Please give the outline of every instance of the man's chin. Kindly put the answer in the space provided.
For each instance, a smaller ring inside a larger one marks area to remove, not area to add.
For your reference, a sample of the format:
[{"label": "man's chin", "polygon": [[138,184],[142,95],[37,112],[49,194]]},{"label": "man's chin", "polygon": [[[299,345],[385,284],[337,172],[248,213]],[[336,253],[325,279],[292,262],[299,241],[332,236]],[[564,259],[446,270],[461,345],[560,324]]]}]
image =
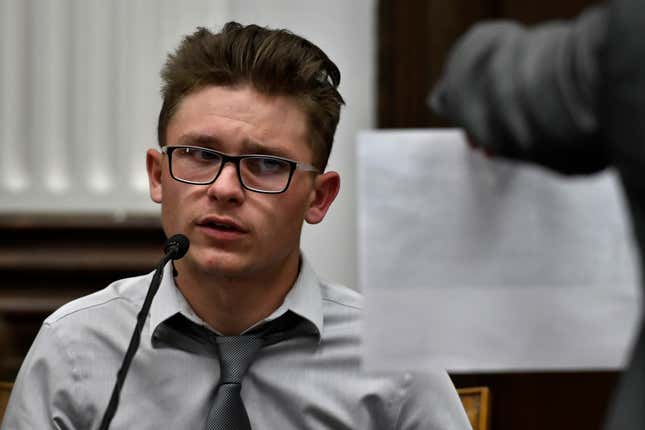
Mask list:
[{"label": "man's chin", "polygon": [[243,256],[225,252],[211,252],[200,258],[198,257],[194,259],[194,269],[206,275],[220,277],[241,277],[247,275],[251,272],[252,264]]}]

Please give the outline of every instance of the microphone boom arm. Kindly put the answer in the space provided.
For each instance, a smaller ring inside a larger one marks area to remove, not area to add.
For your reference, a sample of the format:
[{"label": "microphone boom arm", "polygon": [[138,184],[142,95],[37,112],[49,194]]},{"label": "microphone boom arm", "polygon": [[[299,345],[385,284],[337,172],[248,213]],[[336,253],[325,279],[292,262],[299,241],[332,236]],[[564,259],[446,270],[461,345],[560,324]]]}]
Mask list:
[{"label": "microphone boom arm", "polygon": [[163,275],[163,270],[168,261],[182,258],[187,252],[189,245],[188,239],[183,235],[177,234],[167,240],[164,250],[165,254],[157,266],[141,309],[137,316],[137,322],[134,330],[127,350],[120,368],[117,373],[117,377],[108,406],[105,411],[99,429],[102,430],[107,430],[118,407],[120,393],[124,383],[133,358],[140,344],[141,333],[151,306],[153,299],[159,288]]}]

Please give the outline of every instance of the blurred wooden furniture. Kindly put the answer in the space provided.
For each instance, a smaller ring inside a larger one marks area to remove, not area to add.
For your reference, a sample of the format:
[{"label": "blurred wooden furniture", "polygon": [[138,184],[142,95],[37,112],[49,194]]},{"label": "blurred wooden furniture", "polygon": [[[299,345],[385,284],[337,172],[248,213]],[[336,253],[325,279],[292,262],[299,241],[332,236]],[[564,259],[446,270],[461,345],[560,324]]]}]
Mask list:
[{"label": "blurred wooden furniture", "polygon": [[451,375],[452,382],[458,389],[464,387],[488,387],[493,398],[489,410],[490,424],[494,430],[569,430],[574,429],[603,430],[603,424],[612,392],[620,374],[616,371],[554,371],[550,372],[511,372],[456,374]]},{"label": "blurred wooden furniture", "polygon": [[5,382],[0,382],[0,424],[3,418],[6,407],[9,400],[10,395],[13,384]]},{"label": "blurred wooden furniture", "polygon": [[486,387],[471,387],[469,388],[461,388],[457,390],[470,422],[473,430],[490,430],[490,415],[491,401],[490,390]]},{"label": "blurred wooden furniture", "polygon": [[0,214],[0,271],[3,281],[0,285],[0,380],[14,381],[19,368],[44,319],[56,309],[68,301],[104,288],[117,279],[145,274],[153,270],[161,256],[165,239],[157,216],[139,216],[120,219],[104,215],[56,215]]}]

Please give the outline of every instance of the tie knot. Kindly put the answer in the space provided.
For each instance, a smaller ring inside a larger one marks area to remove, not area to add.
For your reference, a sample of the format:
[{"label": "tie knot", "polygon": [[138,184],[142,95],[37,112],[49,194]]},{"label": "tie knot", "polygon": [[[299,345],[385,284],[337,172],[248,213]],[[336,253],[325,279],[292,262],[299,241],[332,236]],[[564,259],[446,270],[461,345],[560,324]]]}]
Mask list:
[{"label": "tie knot", "polygon": [[216,344],[219,356],[221,377],[220,384],[231,383],[241,383],[242,380],[252,362],[263,344],[263,340],[258,335],[244,335],[240,336],[218,336],[216,339]]}]

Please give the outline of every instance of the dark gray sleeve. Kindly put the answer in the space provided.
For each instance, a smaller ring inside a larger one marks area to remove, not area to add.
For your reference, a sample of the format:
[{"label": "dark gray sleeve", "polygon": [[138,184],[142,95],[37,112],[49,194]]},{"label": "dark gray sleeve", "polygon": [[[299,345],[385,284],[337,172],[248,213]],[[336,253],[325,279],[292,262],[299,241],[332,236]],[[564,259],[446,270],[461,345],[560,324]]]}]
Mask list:
[{"label": "dark gray sleeve", "polygon": [[457,42],[450,55],[439,82],[431,94],[430,103],[433,109],[465,129],[477,144],[490,148],[498,155],[537,163],[564,173],[585,173],[600,170],[609,163],[600,133],[597,115],[597,102],[602,78],[600,65],[606,41],[607,24],[606,9],[598,7],[588,10],[574,21],[568,22],[561,21],[548,23],[528,29],[515,23],[502,21],[476,25]]}]

